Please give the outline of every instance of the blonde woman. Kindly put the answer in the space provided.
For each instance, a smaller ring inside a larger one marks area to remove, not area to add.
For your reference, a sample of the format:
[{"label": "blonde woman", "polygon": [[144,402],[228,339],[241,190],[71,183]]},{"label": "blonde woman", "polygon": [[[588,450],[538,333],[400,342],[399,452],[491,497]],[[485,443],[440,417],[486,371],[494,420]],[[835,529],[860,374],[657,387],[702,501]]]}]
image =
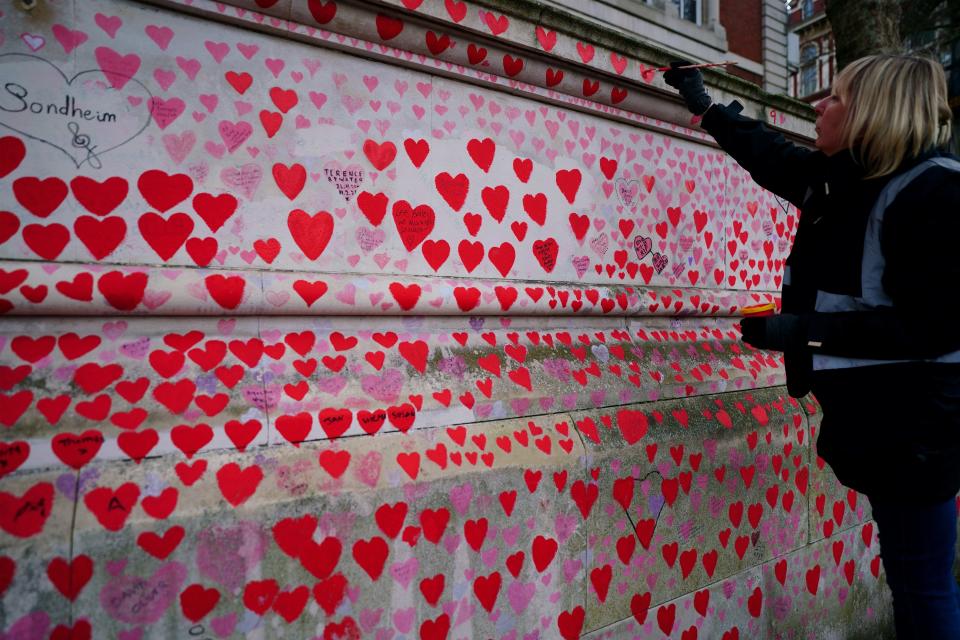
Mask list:
[{"label": "blonde woman", "polygon": [[754,347],[784,352],[788,391],[797,398],[812,390],[824,412],[816,449],[842,483],[868,496],[878,529],[882,560],[893,600],[898,639],[960,639],[960,591],[953,573],[957,532],[956,494],[960,488],[960,259],[960,160],[944,150],[950,138],[951,116],[943,67],[931,58],[905,55],[878,55],[861,58],[840,71],[831,94],[816,105],[816,151],[793,145],[759,121],[738,115],[743,106],[711,104],[698,69],[681,69],[689,63],[673,62],[663,79],[680,92],[692,114],[703,116],[701,126],[763,187],[792,202],[802,213],[785,271],[781,315],[741,320],[742,339]]}]

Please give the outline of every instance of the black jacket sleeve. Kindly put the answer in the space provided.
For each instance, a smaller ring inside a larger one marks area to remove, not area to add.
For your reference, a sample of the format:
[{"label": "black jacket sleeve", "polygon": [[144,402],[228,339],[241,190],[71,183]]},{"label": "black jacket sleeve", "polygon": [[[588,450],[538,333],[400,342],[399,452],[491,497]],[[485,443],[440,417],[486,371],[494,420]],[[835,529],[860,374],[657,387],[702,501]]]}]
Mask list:
[{"label": "black jacket sleeve", "polygon": [[808,339],[823,345],[813,351],[840,356],[877,359],[918,359],[934,357],[960,349],[960,262],[957,258],[956,244],[960,235],[960,174],[935,166],[914,179],[886,210],[880,243],[885,259],[883,286],[894,305],[869,311],[842,313],[814,313],[809,317]]},{"label": "black jacket sleeve", "polygon": [[772,131],[761,121],[739,115],[744,107],[735,99],[730,105],[725,106],[714,103],[704,115],[701,124],[702,128],[711,134],[724,151],[731,155],[738,164],[750,173],[755,183],[800,207],[807,189],[809,173],[808,164],[812,156],[821,153],[791,143],[780,134]]}]

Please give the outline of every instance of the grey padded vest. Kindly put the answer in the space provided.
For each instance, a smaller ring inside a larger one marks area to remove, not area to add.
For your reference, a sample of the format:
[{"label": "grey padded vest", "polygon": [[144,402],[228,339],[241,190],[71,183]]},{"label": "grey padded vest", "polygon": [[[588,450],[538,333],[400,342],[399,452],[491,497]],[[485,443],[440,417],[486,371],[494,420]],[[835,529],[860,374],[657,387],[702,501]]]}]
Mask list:
[{"label": "grey padded vest", "polygon": [[[950,158],[939,157],[926,160],[893,179],[884,187],[872,209],[866,228],[862,264],[861,296],[857,297],[818,291],[815,308],[819,312],[834,312],[861,311],[883,306],[892,306],[892,301],[883,288],[882,283],[885,261],[881,248],[881,233],[885,211],[903,189],[916,177],[928,169],[937,166],[960,172],[960,161]],[[905,360],[850,358],[821,354],[813,354],[813,370],[822,370],[857,367],[900,362]],[[923,359],[924,362],[960,362],[960,350],[934,358]]]}]

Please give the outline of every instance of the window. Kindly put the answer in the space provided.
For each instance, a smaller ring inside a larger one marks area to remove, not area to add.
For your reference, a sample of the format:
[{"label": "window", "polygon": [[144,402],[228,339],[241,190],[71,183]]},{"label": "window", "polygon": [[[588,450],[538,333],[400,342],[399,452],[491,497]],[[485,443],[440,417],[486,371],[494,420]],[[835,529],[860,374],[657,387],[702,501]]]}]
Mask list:
[{"label": "window", "polygon": [[806,96],[815,92],[817,88],[817,65],[818,49],[816,44],[808,44],[803,47],[801,51],[800,60],[801,71],[800,96]]},{"label": "window", "polygon": [[803,0],[802,11],[802,19],[806,19],[811,17],[814,11],[814,0]]},{"label": "window", "polygon": [[701,18],[701,0],[671,0],[677,12],[677,15],[680,19],[692,22],[698,25],[702,25]]}]

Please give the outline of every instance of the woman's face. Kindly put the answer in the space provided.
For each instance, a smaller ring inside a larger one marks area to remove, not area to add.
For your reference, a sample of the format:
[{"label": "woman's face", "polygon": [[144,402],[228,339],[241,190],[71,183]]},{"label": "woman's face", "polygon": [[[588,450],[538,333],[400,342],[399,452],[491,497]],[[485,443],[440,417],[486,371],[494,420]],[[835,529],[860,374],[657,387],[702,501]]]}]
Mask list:
[{"label": "woman's face", "polygon": [[816,129],[818,136],[815,143],[816,147],[829,156],[834,154],[841,150],[840,136],[842,123],[846,113],[846,107],[836,95],[832,94],[816,104],[815,111],[817,115],[816,124]]}]

